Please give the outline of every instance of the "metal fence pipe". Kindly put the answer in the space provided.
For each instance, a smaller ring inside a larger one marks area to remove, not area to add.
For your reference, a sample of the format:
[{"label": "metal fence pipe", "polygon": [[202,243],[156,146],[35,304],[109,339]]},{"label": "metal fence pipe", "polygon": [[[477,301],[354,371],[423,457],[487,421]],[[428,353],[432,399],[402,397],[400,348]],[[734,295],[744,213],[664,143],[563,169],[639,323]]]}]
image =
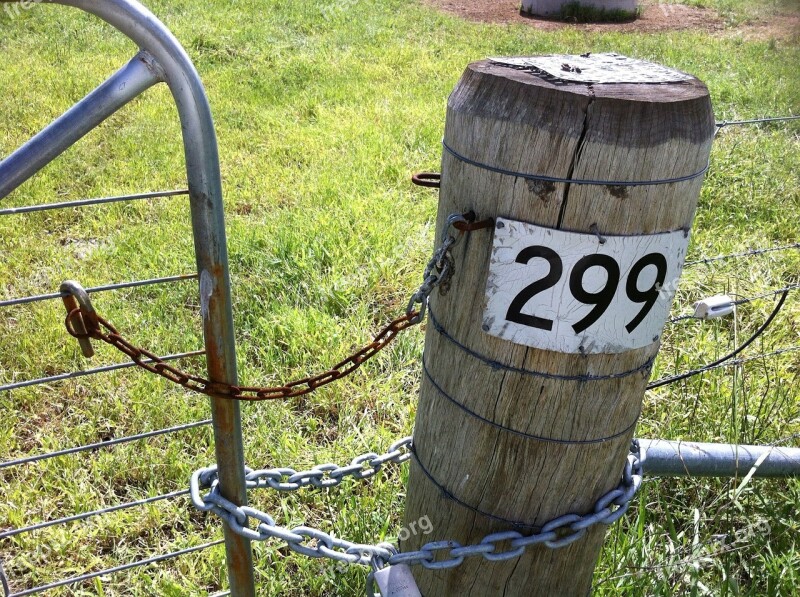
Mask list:
[{"label": "metal fence pipe", "polygon": [[0,200],[6,196],[106,119],[130,101],[155,84],[163,80],[162,73],[147,52],[142,51],[97,88],[0,163]]},{"label": "metal fence pipe", "polygon": [[[153,55],[163,70],[177,108],[182,126],[197,268],[200,278],[199,288],[208,371],[211,380],[237,384],[235,345],[218,149],[211,109],[200,77],[182,46],[167,28],[146,8],[134,0],[57,0],[62,4],[77,7],[106,21]],[[241,506],[247,503],[239,402],[211,399],[216,456],[223,496]],[[224,526],[230,592],[236,597],[255,597],[252,553],[249,541]]]},{"label": "metal fence pipe", "polygon": [[646,475],[674,477],[686,476],[699,477],[744,477],[753,470],[752,477],[800,477],[800,448],[791,448],[772,446],[762,446],[676,441],[657,439],[640,439],[644,471]]}]

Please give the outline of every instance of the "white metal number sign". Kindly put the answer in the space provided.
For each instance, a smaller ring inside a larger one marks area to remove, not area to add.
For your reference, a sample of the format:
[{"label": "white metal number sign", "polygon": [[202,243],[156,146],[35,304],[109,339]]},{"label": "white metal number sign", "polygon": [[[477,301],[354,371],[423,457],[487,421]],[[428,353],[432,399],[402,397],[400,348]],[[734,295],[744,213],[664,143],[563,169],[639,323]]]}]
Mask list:
[{"label": "white metal number sign", "polygon": [[595,235],[554,230],[527,223],[497,218],[486,296],[483,331],[515,343],[543,349],[571,353],[617,353],[648,345],[658,340],[676,290],[689,240],[684,231],[638,236],[605,236],[602,241]]}]

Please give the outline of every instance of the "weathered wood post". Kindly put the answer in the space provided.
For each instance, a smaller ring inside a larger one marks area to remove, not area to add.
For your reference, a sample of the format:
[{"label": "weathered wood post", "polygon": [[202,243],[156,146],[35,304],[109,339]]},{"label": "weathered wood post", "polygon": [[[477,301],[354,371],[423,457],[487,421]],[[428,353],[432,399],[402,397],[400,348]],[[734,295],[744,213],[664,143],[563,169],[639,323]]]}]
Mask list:
[{"label": "weathered wood post", "polygon": [[[684,73],[614,55],[582,55],[484,61],[470,64],[448,101],[437,231],[442,229],[448,214],[474,211],[479,219],[495,218],[494,229],[466,233],[453,250],[455,272],[447,293],[433,293],[426,338],[422,387],[415,428],[402,551],[416,550],[427,542],[453,540],[466,546],[498,531],[537,532],[543,524],[566,513],[590,514],[597,499],[618,485],[661,334],[680,273],[715,127],[708,91],[702,82]],[[519,558],[494,562],[475,555],[453,569],[436,570],[414,567],[414,575],[424,596],[587,596],[606,529],[599,524],[578,541],[560,549],[533,545]],[[424,517],[428,533],[419,532]]]}]

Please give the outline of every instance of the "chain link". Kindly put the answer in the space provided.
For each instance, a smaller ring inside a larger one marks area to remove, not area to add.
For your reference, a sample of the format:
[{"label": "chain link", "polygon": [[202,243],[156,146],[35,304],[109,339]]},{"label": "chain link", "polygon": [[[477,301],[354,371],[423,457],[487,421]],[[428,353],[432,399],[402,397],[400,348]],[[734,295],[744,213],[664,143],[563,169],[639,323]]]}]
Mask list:
[{"label": "chain link", "polygon": [[[221,496],[216,466],[200,469],[191,476],[190,490],[192,502],[198,509],[215,513],[228,523],[232,530],[249,539],[260,542],[274,537],[285,542],[292,551],[316,558],[326,557],[338,561],[369,566],[375,570],[394,565],[418,565],[435,570],[456,567],[469,557],[481,556],[488,561],[502,561],[520,557],[530,546],[542,544],[549,548],[558,549],[581,539],[592,526],[612,524],[624,515],[642,483],[643,471],[638,441],[634,439],[618,486],[597,500],[591,512],[581,515],[570,513],[556,518],[544,524],[539,532],[524,534],[511,530],[489,534],[477,543],[464,546],[455,541],[437,541],[424,544],[420,550],[401,553],[390,543],[367,545],[353,543],[316,529],[303,526],[290,529],[277,525],[272,517],[251,507],[239,507]],[[385,454],[367,453],[357,457],[349,465],[321,464],[301,473],[289,468],[254,470],[246,468],[246,482],[248,489],[269,487],[281,491],[296,491],[304,487],[327,487],[339,484],[346,477],[364,479],[377,473],[387,462],[401,463],[410,459],[413,448],[411,436],[393,443]],[[248,523],[251,518],[259,522],[256,529],[251,529]],[[368,582],[367,595],[374,595],[372,585]],[[210,490],[202,496],[203,489]]]},{"label": "chain link", "polygon": [[400,332],[422,322],[425,316],[429,297],[438,286],[444,293],[454,272],[454,264],[450,251],[461,236],[451,234],[450,227],[463,231],[468,231],[485,227],[485,222],[473,224],[474,214],[454,214],[448,217],[442,236],[442,242],[425,268],[422,284],[410,299],[405,314],[396,318],[375,336],[372,342],[326,371],[278,386],[265,387],[239,386],[209,380],[184,371],[167,363],[151,351],[136,346],[122,336],[112,324],[96,314],[85,292],[79,286],[75,296],[81,306],[68,309],[65,325],[68,332],[80,340],[91,338],[105,342],[126,355],[139,367],[189,390],[217,398],[250,401],[288,399],[308,394],[320,387],[349,375],[393,341]]},{"label": "chain link", "polygon": [[[398,551],[390,544],[366,545],[354,543],[334,536],[317,529],[301,526],[290,529],[277,525],[272,517],[251,507],[238,507],[221,495],[216,465],[195,471],[191,478],[190,491],[192,502],[200,511],[210,511],[220,516],[237,533],[251,540],[260,541],[276,538],[286,543],[291,550],[310,557],[319,558],[324,557],[353,564],[371,565],[375,561],[388,562]],[[338,485],[347,477],[363,479],[373,476],[387,463],[403,463],[411,457],[412,437],[406,437],[392,444],[385,454],[367,453],[354,458],[349,465],[341,466],[329,463],[317,465],[308,470],[299,472],[289,468],[278,468],[255,470],[245,467],[247,489],[270,488],[280,491],[296,491],[305,487],[329,487]],[[254,530],[248,523],[251,518],[259,522]],[[203,489],[211,489],[205,496],[200,493]]]},{"label": "chain link", "polygon": [[[448,292],[450,279],[454,273],[455,265],[450,253],[452,248],[461,236],[454,236],[450,234],[450,228],[462,224],[469,224],[470,220],[466,215],[458,214],[452,214],[447,218],[442,235],[442,241],[427,264],[423,274],[423,282],[410,299],[406,312],[410,313],[419,305],[414,323],[420,323],[424,318],[427,311],[428,299],[436,287],[440,287],[440,292],[444,293]],[[471,219],[474,219],[474,214],[470,213]]]},{"label": "chain link", "polygon": [[269,488],[280,491],[295,491],[308,486],[323,488],[338,486],[346,477],[352,477],[358,479],[365,479],[373,476],[380,471],[383,465],[389,463],[403,463],[411,457],[410,447],[412,441],[411,437],[406,437],[391,445],[387,452],[381,455],[374,453],[367,453],[354,458],[350,465],[340,466],[330,463],[317,465],[309,470],[298,472],[290,468],[278,468],[259,470],[248,470],[245,477],[248,488]]}]

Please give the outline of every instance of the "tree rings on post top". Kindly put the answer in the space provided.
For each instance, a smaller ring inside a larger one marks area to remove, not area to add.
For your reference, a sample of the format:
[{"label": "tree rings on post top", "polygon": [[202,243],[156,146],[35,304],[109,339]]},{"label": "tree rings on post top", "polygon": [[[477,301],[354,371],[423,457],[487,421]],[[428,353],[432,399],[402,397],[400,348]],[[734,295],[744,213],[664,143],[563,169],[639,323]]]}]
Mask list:
[{"label": "tree rings on post top", "polygon": [[[493,192],[501,216],[520,211],[514,219],[586,233],[592,223],[604,234],[651,234],[689,228],[707,163],[709,150],[716,128],[707,87],[694,76],[665,66],[610,53],[493,58],[470,64],[448,101],[448,117],[445,129],[445,150],[442,184],[445,196],[447,177],[475,176]],[[676,180],[675,184],[636,185],[642,182]],[[569,183],[582,180],[599,181],[594,185]],[[589,214],[597,214],[597,220],[585,221]]]},{"label": "tree rings on post top", "polygon": [[675,83],[692,80],[692,76],[677,70],[647,61],[631,58],[615,53],[588,53],[580,55],[551,55],[531,57],[497,57],[488,59],[493,63],[532,72],[555,82],[570,82],[590,84],[611,83]]}]

